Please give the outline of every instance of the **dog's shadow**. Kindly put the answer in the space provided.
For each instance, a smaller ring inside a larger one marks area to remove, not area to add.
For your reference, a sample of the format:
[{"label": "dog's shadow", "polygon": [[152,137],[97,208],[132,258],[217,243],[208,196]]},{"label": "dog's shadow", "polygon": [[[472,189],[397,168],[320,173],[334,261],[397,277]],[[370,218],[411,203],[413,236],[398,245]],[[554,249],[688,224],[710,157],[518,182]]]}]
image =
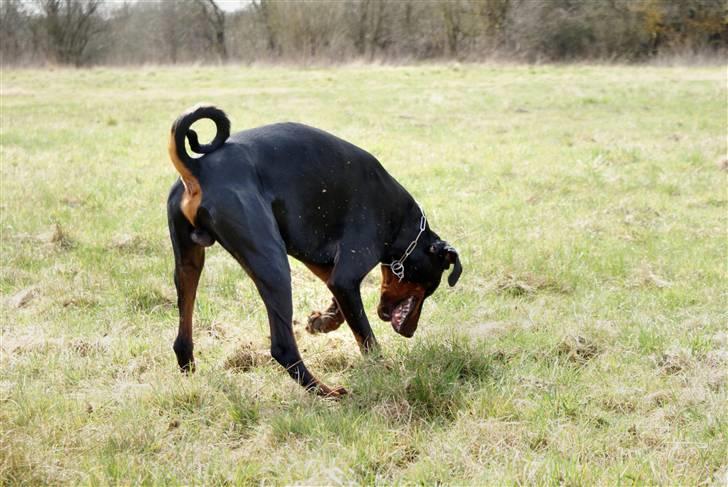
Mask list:
[{"label": "dog's shadow", "polygon": [[425,421],[450,420],[464,407],[469,394],[494,381],[499,375],[505,360],[502,354],[489,352],[478,342],[459,337],[441,339],[429,338],[410,347],[404,345],[371,357],[364,357],[345,372],[346,386],[352,393],[341,401],[353,408],[365,411],[376,411],[395,420],[405,420],[420,419]]}]

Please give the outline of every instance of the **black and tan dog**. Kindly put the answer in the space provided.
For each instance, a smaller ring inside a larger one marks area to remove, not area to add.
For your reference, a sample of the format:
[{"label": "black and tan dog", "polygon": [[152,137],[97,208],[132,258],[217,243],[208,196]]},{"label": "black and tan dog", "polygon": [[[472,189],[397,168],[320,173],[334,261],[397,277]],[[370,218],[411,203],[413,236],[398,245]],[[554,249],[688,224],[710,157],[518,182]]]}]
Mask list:
[{"label": "black and tan dog", "polygon": [[[292,330],[292,289],[287,253],[303,263],[326,284],[335,299],[327,311],[310,315],[308,331],[332,331],[346,319],[363,353],[377,346],[360,297],[360,283],[372,268],[381,263],[383,278],[378,315],[390,322],[397,333],[410,338],[416,330],[424,299],[436,290],[445,269],[455,266],[448,279],[452,287],[463,272],[457,252],[430,230],[423,212],[409,193],[368,152],[321,130],[300,124],[281,123],[243,131],[230,136],[230,123],[223,111],[211,106],[198,106],[180,116],[173,124],[169,144],[170,158],[182,178],[173,185],[168,200],[168,221],[175,259],[175,279],[180,317],[178,334],[173,347],[182,371],[194,370],[192,316],[197,286],[204,263],[204,248],[218,241],[243,267],[255,284],[268,312],[272,355],[302,386],[327,396],[344,395],[344,388],[331,389],[316,379],[303,364]],[[212,143],[202,146],[190,125],[201,119],[211,119],[218,128]],[[185,149],[186,138],[192,151],[205,156],[193,159]]]}]

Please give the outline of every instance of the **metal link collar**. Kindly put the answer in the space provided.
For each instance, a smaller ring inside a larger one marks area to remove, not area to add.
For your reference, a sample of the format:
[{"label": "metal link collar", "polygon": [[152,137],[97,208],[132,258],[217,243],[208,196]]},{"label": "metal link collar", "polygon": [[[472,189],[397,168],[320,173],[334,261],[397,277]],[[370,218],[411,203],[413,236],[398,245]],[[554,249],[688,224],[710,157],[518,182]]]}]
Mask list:
[{"label": "metal link collar", "polygon": [[402,281],[404,276],[404,262],[414,250],[416,247],[420,237],[425,230],[427,221],[424,212],[417,201],[416,203],[421,213],[421,217],[418,234],[414,240],[409,245],[401,257],[389,264],[382,264],[390,267],[394,275],[398,277],[399,281]]}]

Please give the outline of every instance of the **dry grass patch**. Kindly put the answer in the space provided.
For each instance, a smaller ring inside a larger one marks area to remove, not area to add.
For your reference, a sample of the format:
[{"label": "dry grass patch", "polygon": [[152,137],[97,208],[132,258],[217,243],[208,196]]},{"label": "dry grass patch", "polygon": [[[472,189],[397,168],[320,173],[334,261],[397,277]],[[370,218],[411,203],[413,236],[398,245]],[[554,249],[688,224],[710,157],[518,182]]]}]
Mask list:
[{"label": "dry grass patch", "polygon": [[630,281],[630,285],[633,287],[652,286],[658,288],[667,288],[672,287],[673,283],[656,273],[650,265],[643,263],[633,271]]},{"label": "dry grass patch", "polygon": [[104,338],[90,340],[83,338],[78,338],[71,341],[69,346],[72,351],[82,357],[84,357],[96,353],[105,353],[109,351],[111,341],[111,337],[102,337]]},{"label": "dry grass patch", "polygon": [[517,274],[507,273],[494,282],[493,287],[497,293],[513,296],[518,296],[531,295],[540,292],[549,292],[563,294],[568,294],[570,291],[569,287],[549,277],[538,276],[529,273]]},{"label": "dry grass patch", "polygon": [[515,325],[511,323],[500,321],[491,321],[489,322],[479,323],[468,327],[467,334],[471,337],[478,340],[486,340],[495,338],[504,334],[513,329]]},{"label": "dry grass patch", "polygon": [[145,237],[134,234],[118,234],[112,238],[111,242],[108,244],[108,248],[111,249],[126,253],[137,254],[147,254],[156,247],[158,242],[151,242],[149,236]]}]

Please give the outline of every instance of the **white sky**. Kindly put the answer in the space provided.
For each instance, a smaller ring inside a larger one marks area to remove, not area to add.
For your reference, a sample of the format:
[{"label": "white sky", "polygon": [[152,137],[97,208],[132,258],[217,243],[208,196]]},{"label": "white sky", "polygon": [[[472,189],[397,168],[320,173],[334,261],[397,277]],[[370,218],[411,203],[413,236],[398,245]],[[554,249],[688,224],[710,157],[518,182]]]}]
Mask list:
[{"label": "white sky", "polygon": [[[216,0],[216,2],[225,12],[231,12],[242,9],[246,5],[250,4],[252,0]],[[127,0],[103,0],[101,8],[107,7],[112,10],[116,7],[122,6]],[[40,9],[37,3],[31,0],[23,0],[23,4],[29,12],[39,13]],[[145,0],[132,0],[132,2],[145,2]],[[168,2],[177,0],[161,0]],[[1,2],[5,0],[0,0]]]},{"label": "white sky", "polygon": [[220,8],[228,12],[242,9],[245,5],[250,3],[250,0],[217,0],[217,4],[221,7]]}]

